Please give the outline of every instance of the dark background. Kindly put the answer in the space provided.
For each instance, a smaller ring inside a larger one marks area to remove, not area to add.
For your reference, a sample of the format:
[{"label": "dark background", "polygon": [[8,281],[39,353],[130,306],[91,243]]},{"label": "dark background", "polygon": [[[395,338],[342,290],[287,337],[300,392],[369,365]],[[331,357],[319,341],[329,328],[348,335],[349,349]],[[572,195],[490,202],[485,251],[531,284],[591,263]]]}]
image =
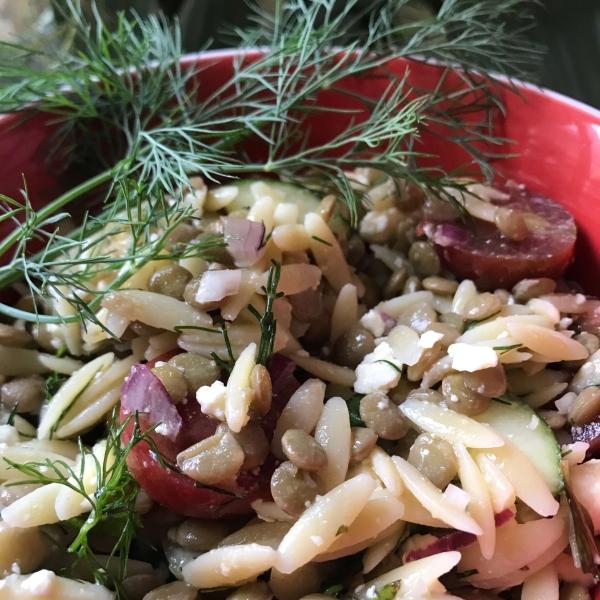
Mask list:
[{"label": "dark background", "polygon": [[[545,86],[600,108],[600,0],[541,0],[536,12],[536,25],[529,33],[533,42],[540,42],[546,46],[548,51],[539,75],[539,82]],[[245,0],[97,0],[106,21],[114,19],[115,11],[132,8],[142,16],[161,10],[170,17],[178,17],[181,24],[186,51],[192,52],[201,48],[212,38],[217,46],[223,46],[219,33],[225,24],[243,25],[247,22],[248,8]],[[441,4],[441,0],[411,0],[414,4],[413,9],[421,12],[436,11]],[[261,0],[265,7],[272,6],[276,0]]]}]

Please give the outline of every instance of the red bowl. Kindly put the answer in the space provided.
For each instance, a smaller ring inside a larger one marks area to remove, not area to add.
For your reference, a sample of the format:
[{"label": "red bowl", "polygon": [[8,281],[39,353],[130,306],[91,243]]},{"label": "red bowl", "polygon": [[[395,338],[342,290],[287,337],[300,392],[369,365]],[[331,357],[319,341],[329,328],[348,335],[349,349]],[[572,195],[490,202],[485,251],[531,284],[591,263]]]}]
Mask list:
[{"label": "red bowl", "polygon": [[[516,145],[505,148],[511,153],[518,153],[517,157],[500,160],[496,166],[507,176],[542,194],[552,198],[569,210],[576,220],[579,230],[575,262],[569,274],[590,293],[600,295],[600,281],[589,275],[600,271],[600,112],[559,94],[524,84],[518,84],[520,95],[503,88],[499,92],[507,111],[497,124],[496,134],[514,141]],[[21,124],[19,115],[0,116],[0,166],[1,170],[0,193],[19,198],[25,176],[33,206],[38,207],[58,195],[66,187],[62,175],[48,166],[48,140],[52,130],[46,115],[39,115]],[[232,72],[232,63],[237,51],[226,50],[187,56],[183,61],[186,66],[196,63],[201,66],[201,94],[208,94],[227,81]],[[409,66],[411,83],[422,88],[433,89],[444,71],[443,67],[418,63],[401,59],[390,64],[391,71],[403,75]],[[449,169],[464,163],[466,158],[447,142],[426,133],[423,150],[439,155],[442,167]],[[326,113],[313,122],[311,141],[316,142],[320,136],[343,130],[351,116],[340,111]],[[386,77],[373,78],[352,78],[344,82],[348,89],[378,99],[390,82]],[[319,101],[338,108],[359,108],[348,96],[324,92]]]}]

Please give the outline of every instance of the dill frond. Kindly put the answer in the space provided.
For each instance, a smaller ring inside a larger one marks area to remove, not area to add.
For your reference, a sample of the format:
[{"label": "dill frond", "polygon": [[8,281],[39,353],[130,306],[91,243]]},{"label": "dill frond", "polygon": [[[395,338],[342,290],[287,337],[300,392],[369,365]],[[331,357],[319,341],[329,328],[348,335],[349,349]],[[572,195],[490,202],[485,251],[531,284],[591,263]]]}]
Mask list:
[{"label": "dill frond", "polygon": [[[154,427],[142,433],[137,414],[131,416],[119,425],[116,409],[109,427],[104,457],[102,461],[78,440],[82,459],[80,468],[72,468],[63,461],[32,462],[20,464],[4,459],[11,467],[24,475],[26,479],[7,485],[40,484],[58,483],[80,494],[92,507],[88,515],[68,522],[71,527],[76,526],[76,536],[67,551],[75,556],[71,570],[83,562],[91,571],[96,582],[115,589],[119,599],[126,599],[122,584],[127,574],[127,563],[132,542],[143,525],[135,509],[139,489],[139,485],[130,473],[126,463],[129,453],[139,443],[149,443],[153,451],[160,455],[150,436]],[[90,543],[90,535],[99,528],[105,530],[109,528],[118,533],[116,542],[107,561],[116,567],[107,570],[107,563],[99,561]],[[91,494],[86,491],[83,467],[85,463],[82,457],[92,457],[98,477],[97,490]],[[134,427],[129,442],[122,445],[121,436],[130,425]]]}]

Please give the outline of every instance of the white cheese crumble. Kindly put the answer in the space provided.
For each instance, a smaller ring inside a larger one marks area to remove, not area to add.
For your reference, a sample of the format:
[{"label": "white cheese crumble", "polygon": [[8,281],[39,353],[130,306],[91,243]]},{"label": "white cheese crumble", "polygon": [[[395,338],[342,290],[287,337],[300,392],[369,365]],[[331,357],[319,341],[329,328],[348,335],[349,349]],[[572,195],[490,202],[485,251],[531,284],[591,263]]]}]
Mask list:
[{"label": "white cheese crumble", "polygon": [[485,346],[475,346],[463,343],[457,343],[449,346],[448,353],[453,359],[452,368],[458,371],[462,371],[473,372],[488,368],[495,367],[499,361],[497,353],[491,347]]},{"label": "white cheese crumble", "polygon": [[160,423],[155,429],[156,432],[161,435],[166,436],[168,437],[171,432],[165,423]]},{"label": "white cheese crumble", "polygon": [[465,510],[470,502],[471,497],[469,493],[458,487],[450,483],[446,488],[443,494],[444,498],[449,502],[461,510]]},{"label": "white cheese crumble", "polygon": [[366,313],[360,320],[361,325],[375,337],[378,338],[382,336],[385,329],[385,323],[381,315],[378,311],[372,309]]},{"label": "white cheese crumble", "polygon": [[572,318],[564,317],[558,322],[559,329],[566,329],[573,323],[573,319]]},{"label": "white cheese crumble", "polygon": [[433,331],[425,331],[420,337],[417,343],[419,346],[425,349],[430,349],[439,341],[445,336],[441,333]]},{"label": "white cheese crumble", "polygon": [[560,414],[566,415],[577,396],[576,392],[568,392],[562,396],[562,397],[555,401],[555,405],[557,409]]},{"label": "white cheese crumble", "polygon": [[368,354],[358,366],[356,370],[356,375],[357,379],[354,388],[355,392],[366,394],[373,393],[379,391],[387,392],[398,384],[401,375],[400,373],[402,366],[395,358],[391,347],[388,342],[381,342],[372,353]]},{"label": "white cheese crumble", "polygon": [[377,597],[376,586],[372,585],[374,586],[369,587],[366,592],[366,596],[367,598],[372,599]]},{"label": "white cheese crumble", "polygon": [[205,414],[216,418],[222,421],[225,421],[226,387],[222,381],[216,381],[210,386],[202,386],[197,390],[196,397],[201,407],[201,411]]}]

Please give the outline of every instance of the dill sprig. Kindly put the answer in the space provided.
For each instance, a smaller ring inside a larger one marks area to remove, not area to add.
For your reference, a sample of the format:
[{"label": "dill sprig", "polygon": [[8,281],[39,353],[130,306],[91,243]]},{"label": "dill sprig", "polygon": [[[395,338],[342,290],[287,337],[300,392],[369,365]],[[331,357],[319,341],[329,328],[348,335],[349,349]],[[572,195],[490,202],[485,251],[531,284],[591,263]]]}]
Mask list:
[{"label": "dill sprig", "polygon": [[284,296],[283,292],[277,292],[281,271],[281,264],[273,259],[272,264],[269,270],[268,275],[267,286],[260,286],[266,297],[266,302],[265,309],[262,315],[258,312],[254,306],[249,305],[248,309],[257,319],[260,325],[261,331],[261,335],[256,362],[265,366],[268,366],[272,358],[275,341],[276,331],[276,320],[273,311],[273,305],[276,299]]},{"label": "dill sprig", "polygon": [[[308,172],[324,188],[335,190],[348,204],[355,225],[362,196],[345,171],[357,167],[370,167],[434,190],[456,184],[451,173],[418,165],[421,132],[435,124],[445,137],[466,151],[467,166],[474,162],[490,177],[489,159],[503,155],[506,141],[493,135],[493,115],[499,108],[498,84],[472,70],[484,66],[502,73],[524,77],[537,57],[537,50],[525,45],[521,31],[507,32],[501,23],[504,18],[525,12],[530,0],[445,1],[438,15],[415,23],[398,25],[393,17],[404,1],[378,1],[358,12],[356,0],[350,0],[340,9],[333,0],[282,2],[274,17],[257,9],[254,30],[236,32],[245,48],[261,45],[266,52],[243,51],[235,61],[233,76],[214,92],[202,96],[203,71],[180,64],[182,54],[180,30],[159,17],[142,18],[119,15],[116,29],[110,32],[94,9],[94,22],[86,22],[75,2],[67,0],[65,17],[71,23],[80,51],[44,57],[55,64],[52,69],[36,70],[28,59],[41,52],[5,43],[1,49],[10,56],[0,60],[0,75],[6,83],[0,91],[0,111],[30,113],[33,105],[55,125],[55,150],[61,161],[81,161],[100,172],[36,212],[29,203],[3,198],[3,218],[24,223],[0,244],[0,256],[11,253],[7,267],[0,269],[0,288],[24,277],[34,294],[44,296],[50,288],[76,308],[75,316],[31,315],[2,305],[0,311],[13,317],[49,322],[85,319],[93,322],[102,298],[88,284],[104,271],[118,272],[109,289],[122,285],[132,273],[164,251],[170,232],[189,216],[178,202],[168,205],[164,192],[177,196],[193,173],[210,180],[268,171],[302,182]],[[417,55],[444,61],[450,65],[435,90],[419,90],[410,83],[409,71],[394,74],[389,67],[393,59]],[[63,237],[55,228],[70,202],[108,183],[109,192],[101,213],[87,218],[76,233]],[[323,93],[349,96],[355,104],[346,127],[326,138],[314,139],[310,120],[333,110],[319,100]],[[134,241],[124,256],[110,256],[102,248],[114,225],[128,228]],[[348,79],[361,80],[363,88],[383,74],[391,75],[391,84],[377,100],[348,88]],[[211,244],[205,241],[166,256],[201,255]],[[28,249],[35,240],[44,244],[44,250],[32,258]],[[263,151],[249,152],[247,141],[261,141]],[[165,233],[158,240],[149,235],[159,222]],[[367,28],[358,35],[355,26],[366,19]]]},{"label": "dill sprig", "polygon": [[[118,425],[118,413],[114,411],[108,433],[104,458],[99,458],[79,440],[81,463],[80,468],[73,468],[63,461],[30,462],[21,464],[5,459],[11,468],[22,473],[27,478],[7,485],[40,484],[58,483],[80,494],[92,507],[86,518],[69,521],[72,526],[75,522],[79,527],[74,540],[67,549],[76,557],[72,569],[82,562],[89,568],[96,582],[116,589],[118,598],[126,599],[122,583],[127,574],[130,547],[142,524],[135,507],[140,486],[127,469],[127,458],[132,449],[141,442],[149,443],[156,454],[160,455],[150,435],[155,427],[142,432],[137,413],[127,418],[122,424]],[[107,563],[99,561],[90,544],[90,535],[98,528],[107,528],[112,524],[116,525],[112,529],[118,532],[118,538],[108,557],[108,562],[118,566],[114,569],[107,569]],[[94,462],[98,479],[96,492],[90,494],[86,490],[84,476],[85,458],[90,457]],[[121,436],[131,424],[132,428],[131,437],[127,443],[122,445]]]}]

